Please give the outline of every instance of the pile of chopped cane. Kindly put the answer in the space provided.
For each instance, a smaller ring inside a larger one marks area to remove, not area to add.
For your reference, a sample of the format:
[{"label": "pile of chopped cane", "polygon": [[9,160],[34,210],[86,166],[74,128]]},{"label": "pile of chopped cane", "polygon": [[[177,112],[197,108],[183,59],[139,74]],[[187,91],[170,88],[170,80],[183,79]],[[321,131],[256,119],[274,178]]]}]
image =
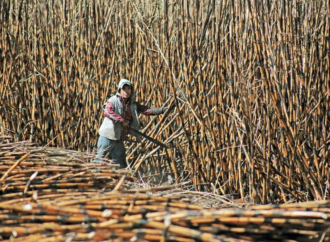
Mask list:
[{"label": "pile of chopped cane", "polygon": [[[168,187],[159,187],[147,189],[132,189],[133,185],[136,180],[129,171],[116,169],[116,165],[110,164],[95,164],[90,162],[93,156],[89,154],[55,148],[46,148],[34,147],[30,142],[17,142],[11,143],[3,137],[0,143],[0,241],[7,241],[158,241],[298,241],[330,241],[330,201],[307,202],[301,203],[277,205],[266,205],[216,209],[208,208],[194,204],[189,194],[184,192],[171,192]],[[153,191],[169,190],[161,195]]]}]

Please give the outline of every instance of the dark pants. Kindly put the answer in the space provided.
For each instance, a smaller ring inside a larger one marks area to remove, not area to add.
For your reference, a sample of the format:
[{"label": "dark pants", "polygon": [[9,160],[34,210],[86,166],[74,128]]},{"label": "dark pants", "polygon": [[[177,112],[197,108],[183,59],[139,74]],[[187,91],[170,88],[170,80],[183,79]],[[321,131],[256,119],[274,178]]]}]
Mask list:
[{"label": "dark pants", "polygon": [[102,158],[108,158],[112,159],[115,164],[119,164],[121,169],[122,168],[126,168],[127,167],[126,160],[126,153],[124,145],[122,141],[111,140],[102,136],[100,136],[98,140],[97,147],[98,148],[96,157],[93,161],[93,162],[100,163]]}]

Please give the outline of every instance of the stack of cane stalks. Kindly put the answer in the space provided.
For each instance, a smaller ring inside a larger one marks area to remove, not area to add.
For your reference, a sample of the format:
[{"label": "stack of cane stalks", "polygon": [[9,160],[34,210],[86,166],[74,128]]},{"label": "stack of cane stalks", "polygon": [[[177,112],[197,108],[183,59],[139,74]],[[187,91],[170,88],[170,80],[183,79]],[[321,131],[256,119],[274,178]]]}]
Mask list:
[{"label": "stack of cane stalks", "polygon": [[149,106],[164,107],[173,102],[174,111],[153,117],[141,115],[140,120],[145,134],[169,146],[167,150],[145,140],[140,143],[129,143],[127,159],[135,172],[147,173],[154,182],[166,172],[177,180],[185,181],[187,177],[198,191],[215,192],[220,195],[233,194],[242,200],[247,195],[257,203],[284,203],[291,200],[300,201],[329,199],[330,166],[328,161],[330,156],[330,1],[321,0],[307,1],[204,0],[200,1],[82,0],[2,0],[0,6],[0,130],[18,140],[28,139],[39,144],[90,152],[96,149],[99,129],[103,118],[102,106],[108,98],[116,93],[119,80],[124,77],[131,80],[136,91],[136,101]]},{"label": "stack of cane stalks", "polygon": [[172,187],[157,187],[145,189],[138,189],[132,185],[136,180],[128,171],[116,169],[115,165],[106,163],[100,164],[91,164],[92,155],[84,153],[54,148],[38,148],[27,142],[19,142],[11,143],[2,135],[0,145],[0,157],[1,161],[0,172],[0,235],[2,241],[184,241],[330,241],[330,201],[307,202],[291,204],[254,206],[247,204],[243,206],[235,204],[231,207],[222,209],[206,208],[196,203],[189,193],[182,191],[178,188],[167,190]]},{"label": "stack of cane stalks", "polygon": [[[58,194],[65,194],[73,189],[77,189],[86,192],[93,192],[98,189],[114,188],[118,179],[128,172],[123,171],[119,171],[115,169],[117,165],[113,164],[101,164],[89,162],[93,156],[85,153],[62,149],[46,148],[34,147],[32,143],[23,140],[23,142],[7,143],[0,143],[0,155],[1,163],[0,170],[1,174],[0,183],[3,194],[2,199],[14,197],[22,195],[31,195],[35,190],[44,195],[54,193],[54,191]],[[135,179],[131,177],[126,177],[127,180],[135,181]]]}]

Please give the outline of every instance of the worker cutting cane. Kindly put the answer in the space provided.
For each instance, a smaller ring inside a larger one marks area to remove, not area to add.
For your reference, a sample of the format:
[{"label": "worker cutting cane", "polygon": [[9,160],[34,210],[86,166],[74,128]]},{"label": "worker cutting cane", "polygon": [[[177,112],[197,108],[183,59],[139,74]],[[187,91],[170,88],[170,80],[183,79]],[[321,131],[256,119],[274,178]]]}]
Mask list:
[{"label": "worker cutting cane", "polygon": [[97,147],[98,148],[96,158],[93,162],[100,163],[102,158],[110,158],[116,163],[120,165],[120,168],[124,168],[127,166],[126,161],[126,152],[123,141],[125,141],[128,134],[135,136],[137,141],[141,141],[139,129],[140,125],[138,114],[155,115],[163,114],[168,109],[165,107],[149,107],[141,104],[135,101],[135,91],[130,81],[126,79],[121,79],[118,86],[118,92],[107,101],[103,106],[104,114],[104,120],[98,132],[100,136],[98,140]]}]

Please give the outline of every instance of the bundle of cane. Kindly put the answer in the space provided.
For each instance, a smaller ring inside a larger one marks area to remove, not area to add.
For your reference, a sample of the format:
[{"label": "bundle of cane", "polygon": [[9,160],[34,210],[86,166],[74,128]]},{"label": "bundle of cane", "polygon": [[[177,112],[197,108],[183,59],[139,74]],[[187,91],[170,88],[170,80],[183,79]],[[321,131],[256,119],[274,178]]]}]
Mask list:
[{"label": "bundle of cane", "polygon": [[9,241],[10,237],[16,241],[32,241],[38,239],[38,241],[85,241],[91,240],[96,241],[167,241],[272,241],[327,241],[330,237],[329,223],[330,201],[264,206],[255,206],[244,208],[206,209],[200,206],[192,204],[188,201],[182,201],[183,196],[172,194],[167,197],[159,195],[150,195],[146,193],[127,191],[117,191],[116,188],[108,192],[99,191],[84,193],[70,193],[60,196],[43,196],[27,201],[4,202],[0,203],[1,217],[0,235]]}]

